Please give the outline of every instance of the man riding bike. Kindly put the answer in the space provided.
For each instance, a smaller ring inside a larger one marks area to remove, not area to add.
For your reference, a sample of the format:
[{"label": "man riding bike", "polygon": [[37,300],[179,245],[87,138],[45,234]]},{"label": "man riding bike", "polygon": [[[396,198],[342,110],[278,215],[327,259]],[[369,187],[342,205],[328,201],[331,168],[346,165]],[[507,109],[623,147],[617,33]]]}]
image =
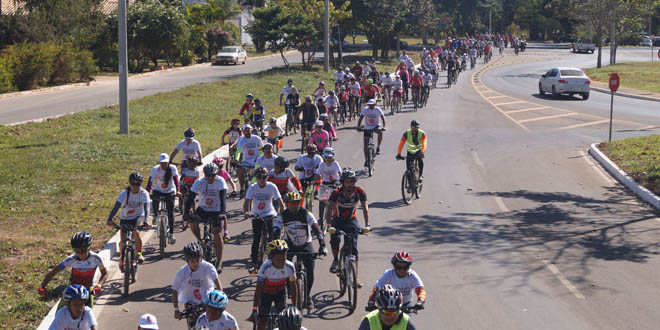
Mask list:
[{"label": "man riding bike", "polygon": [[405,132],[404,132],[399,144],[396,157],[398,159],[402,159],[401,153],[405,144],[407,147],[406,163],[407,169],[410,169],[414,160],[417,160],[419,171],[419,180],[421,183],[423,179],[423,175],[424,161],[423,163],[424,156],[427,146],[427,137],[424,131],[419,129],[420,123],[413,119],[410,124],[411,128]]},{"label": "man riding bike", "polygon": [[377,102],[381,97],[382,99],[381,90],[377,84],[374,84],[372,79],[367,79],[366,92],[366,99],[369,100],[373,99]]},{"label": "man riding bike", "polygon": [[313,130],[313,127],[319,116],[319,111],[316,105],[312,100],[312,96],[309,95],[305,97],[305,103],[299,107],[296,117],[297,119],[302,114],[302,120],[300,121],[301,129],[301,135],[303,139],[307,138],[309,133]]},{"label": "man riding bike", "polygon": [[375,295],[379,289],[388,284],[399,290],[402,294],[404,307],[413,307],[413,290],[417,297],[416,308],[423,308],[426,297],[426,291],[422,281],[418,274],[409,267],[412,265],[412,258],[408,252],[400,251],[395,253],[391,259],[392,269],[386,270],[376,283],[370,295],[367,306],[374,306],[375,302]]},{"label": "man riding bike", "polygon": [[182,168],[186,166],[186,160],[194,156],[198,159],[202,159],[201,149],[201,145],[198,141],[194,139],[195,133],[192,128],[187,128],[184,133],[184,140],[180,141],[172,152],[169,156],[169,160],[174,160],[176,155],[181,151],[181,164]]},{"label": "man riding bike", "polygon": [[299,180],[292,171],[288,169],[289,163],[287,159],[280,156],[275,159],[274,165],[274,169],[268,173],[267,181],[274,183],[277,186],[278,190],[283,197],[287,192],[294,191],[302,191],[302,186]]},{"label": "man riding bike", "polygon": [[315,181],[315,173],[317,168],[323,160],[318,154],[318,149],[315,144],[310,144],[307,148],[307,154],[301,154],[297,160],[295,166],[295,170],[300,172],[299,179],[302,185],[302,191],[305,191],[309,185],[314,185]]},{"label": "man riding bike", "polygon": [[254,168],[256,161],[259,156],[259,151],[263,146],[263,142],[261,138],[253,134],[252,133],[252,128],[249,124],[243,125],[243,136],[241,136],[237,142],[237,151],[234,157],[234,161],[239,161],[242,154],[242,159],[240,163],[240,167],[237,169],[240,188],[240,198],[243,198],[245,193],[246,187],[250,184],[245,182],[245,177],[248,171]]},{"label": "man riding bike", "polygon": [[[359,127],[361,126],[362,120],[366,118],[364,127],[363,128],[364,133],[363,148],[365,159],[365,167],[368,166],[368,158],[369,160],[368,149],[369,139],[373,136],[374,130],[378,135],[378,143],[376,153],[380,155],[380,147],[382,140],[382,133],[386,128],[385,118],[382,109],[376,106],[376,100],[371,99],[361,113],[357,125]],[[380,120],[382,120],[382,127],[380,127]]]},{"label": "man riding bike", "polygon": [[416,330],[408,314],[402,312],[403,297],[400,291],[388,284],[386,284],[376,292],[375,303],[377,309],[364,316],[358,330],[380,330],[384,329],[399,330]]},{"label": "man riding bike", "polygon": [[423,79],[418,70],[415,70],[411,82],[413,92],[413,96],[414,102],[418,105],[420,104],[421,98],[421,88],[423,84]]}]

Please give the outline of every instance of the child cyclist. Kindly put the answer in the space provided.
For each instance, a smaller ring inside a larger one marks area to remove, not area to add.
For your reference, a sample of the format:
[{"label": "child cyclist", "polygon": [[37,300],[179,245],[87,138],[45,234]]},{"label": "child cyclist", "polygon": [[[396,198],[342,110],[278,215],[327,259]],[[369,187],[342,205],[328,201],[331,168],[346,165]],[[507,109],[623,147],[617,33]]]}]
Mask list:
[{"label": "child cyclist", "polygon": [[[229,146],[229,153],[230,159],[233,158],[234,154],[236,150],[236,143],[242,135],[242,131],[240,128],[240,121],[237,117],[231,120],[231,125],[228,129],[224,131],[222,137],[221,146],[228,144]],[[225,142],[225,137],[228,136],[228,140],[229,141]]]},{"label": "child cyclist", "polygon": [[[179,203],[181,214],[183,214],[184,208],[184,198],[191,188],[195,181],[199,178],[200,174],[199,170],[197,170],[197,166],[200,161],[193,155],[186,163],[186,167],[182,169],[181,177],[180,182],[180,187],[181,193],[179,197]],[[184,231],[187,229],[188,223],[187,219],[182,221]],[[193,201],[192,207],[195,208],[195,202]]]},{"label": "child cyclist", "polygon": [[[107,271],[100,256],[89,249],[93,241],[91,234],[85,231],[80,231],[73,235],[71,239],[71,246],[75,253],[67,257],[59,264],[51,269],[42,282],[39,289],[39,293],[42,297],[47,295],[47,286],[54,276],[66,268],[71,267],[71,276],[70,280],[72,285],[80,285],[86,288],[92,288],[94,276],[97,268],[100,270],[101,276],[97,284],[93,289],[94,294],[99,294],[102,290],[101,288],[108,276]],[[93,299],[86,300],[89,307],[93,307]],[[64,300],[62,300],[58,309],[64,306]]]},{"label": "child cyclist", "polygon": [[228,304],[228,296],[222,291],[216,289],[207,293],[204,302],[206,310],[197,320],[196,327],[207,327],[208,329],[229,330],[239,330],[238,324],[234,316],[225,311]]},{"label": "child cyclist", "polygon": [[[222,177],[225,181],[227,183],[232,187],[232,192],[228,196],[233,198],[238,195],[237,189],[236,191],[236,186],[230,175],[224,168],[225,160],[221,157],[215,156],[212,162],[217,165],[219,169],[218,176]],[[226,243],[230,240],[230,236],[228,233],[228,226],[227,217],[224,217],[222,221],[223,221],[223,229],[224,227],[223,239]],[[193,202],[193,210],[194,208],[194,200]]]},{"label": "child cyclist", "polygon": [[62,299],[65,303],[65,306],[58,311],[55,316],[53,321],[48,329],[51,330],[67,330],[71,329],[88,330],[97,330],[97,321],[92,310],[86,303],[89,299],[89,292],[84,286],[76,284],[72,284],[65,289],[62,295]]},{"label": "child cyclist", "polygon": [[274,117],[272,117],[269,122],[269,124],[264,130],[267,138],[267,142],[273,145],[274,149],[274,152],[276,155],[281,147],[282,136],[284,133],[283,129],[277,125],[277,119]]}]

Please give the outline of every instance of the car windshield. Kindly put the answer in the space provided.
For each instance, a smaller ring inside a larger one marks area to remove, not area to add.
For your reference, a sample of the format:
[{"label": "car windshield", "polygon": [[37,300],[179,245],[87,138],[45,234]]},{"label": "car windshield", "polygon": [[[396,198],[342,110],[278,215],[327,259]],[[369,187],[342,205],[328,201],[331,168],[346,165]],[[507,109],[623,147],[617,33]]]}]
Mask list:
[{"label": "car windshield", "polygon": [[582,71],[578,70],[561,70],[560,72],[562,77],[577,77],[582,76],[584,75]]},{"label": "car windshield", "polygon": [[223,47],[221,50],[221,52],[226,53],[234,53],[238,51],[238,48],[236,47]]}]

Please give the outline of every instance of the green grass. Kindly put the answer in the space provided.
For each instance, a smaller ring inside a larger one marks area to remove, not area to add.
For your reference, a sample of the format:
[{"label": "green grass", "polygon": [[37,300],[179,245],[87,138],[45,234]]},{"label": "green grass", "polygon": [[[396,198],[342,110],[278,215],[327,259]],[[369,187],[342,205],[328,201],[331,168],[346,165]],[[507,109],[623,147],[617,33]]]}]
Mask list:
[{"label": "green grass", "polygon": [[609,74],[616,72],[619,74],[621,82],[621,86],[652,92],[660,93],[660,62],[657,61],[652,63],[650,62],[626,63],[617,64],[612,66],[606,66],[599,69],[589,69],[586,72],[592,79],[607,83],[609,80]]},{"label": "green grass", "polygon": [[660,135],[645,136],[647,137],[632,138],[600,144],[599,148],[614,162],[637,182],[657,195],[660,195]]},{"label": "green grass", "polygon": [[[351,35],[347,35],[344,39],[350,43],[356,44],[363,44],[366,39],[367,41],[367,37],[364,35],[356,35],[355,42],[355,43],[353,41],[353,39]],[[409,37],[401,37],[400,40],[406,42],[410,45],[422,45],[422,41],[421,38]],[[433,43],[434,39],[429,37],[429,38],[428,42]]]}]

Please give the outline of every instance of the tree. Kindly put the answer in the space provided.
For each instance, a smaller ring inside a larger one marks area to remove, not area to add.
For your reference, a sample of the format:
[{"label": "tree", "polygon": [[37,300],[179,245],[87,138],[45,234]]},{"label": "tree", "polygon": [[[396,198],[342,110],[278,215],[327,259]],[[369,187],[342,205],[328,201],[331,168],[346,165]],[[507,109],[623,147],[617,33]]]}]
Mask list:
[{"label": "tree", "polygon": [[264,45],[268,44],[268,50],[279,52],[285,65],[290,65],[284,55],[284,51],[290,46],[288,40],[285,35],[282,28],[289,20],[288,12],[280,5],[276,3],[269,6],[252,10],[251,13],[254,17],[253,21],[249,23],[246,29],[251,36],[253,40],[260,40]]},{"label": "tree", "polygon": [[392,39],[406,26],[404,20],[410,11],[412,0],[354,0],[349,7],[353,15],[354,19],[358,20],[358,28],[364,32],[372,46],[372,57],[378,57],[378,51],[381,50],[381,57],[386,58],[388,55]]}]

